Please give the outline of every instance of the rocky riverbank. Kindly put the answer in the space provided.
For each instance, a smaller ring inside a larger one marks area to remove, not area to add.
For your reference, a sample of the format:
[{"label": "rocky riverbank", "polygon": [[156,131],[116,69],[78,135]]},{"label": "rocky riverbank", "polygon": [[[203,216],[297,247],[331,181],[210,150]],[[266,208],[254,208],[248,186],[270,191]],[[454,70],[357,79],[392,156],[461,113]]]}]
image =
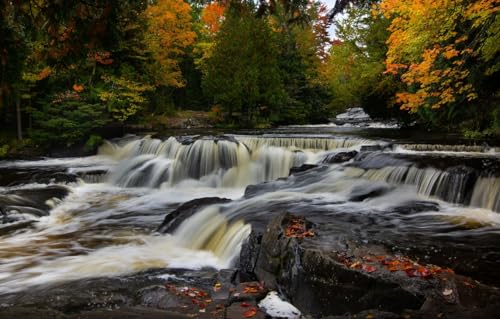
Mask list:
[{"label": "rocky riverbank", "polygon": [[[122,277],[89,279],[55,285],[1,296],[0,318],[105,318],[261,318],[270,317],[260,303],[270,291],[277,291],[299,309],[306,318],[494,318],[500,310],[500,292],[497,288],[481,284],[473,279],[455,274],[453,270],[419,262],[400,255],[393,255],[382,247],[356,244],[347,237],[328,247],[322,247],[316,244],[322,238],[315,225],[303,218],[287,214],[281,214],[272,220],[263,232],[254,231],[243,246],[238,268],[222,270],[206,269],[196,270],[174,269],[158,269]],[[192,203],[177,209],[178,214],[188,212],[218,200],[208,199],[198,204]],[[298,313],[286,317],[300,318]],[[175,227],[166,221],[163,226]]]}]

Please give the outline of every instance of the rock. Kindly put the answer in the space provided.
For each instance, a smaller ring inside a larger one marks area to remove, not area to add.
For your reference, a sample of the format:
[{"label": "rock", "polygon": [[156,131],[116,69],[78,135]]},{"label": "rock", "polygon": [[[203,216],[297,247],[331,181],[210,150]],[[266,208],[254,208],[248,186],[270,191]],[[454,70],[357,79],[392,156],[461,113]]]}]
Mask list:
[{"label": "rock", "polygon": [[238,144],[239,144],[239,142],[235,137],[226,135],[218,135],[214,136],[206,135],[202,136],[200,135],[197,135],[193,136],[177,136],[176,138],[178,142],[184,145],[189,145],[199,140],[210,140],[214,142],[214,143],[218,143],[220,141],[225,141],[232,142]]},{"label": "rock", "polygon": [[[337,316],[332,318],[353,318],[356,313],[365,319],[372,311],[374,318],[400,318],[407,314],[417,318],[440,317],[439,313],[453,314],[450,318],[465,318],[470,315],[477,317],[487,317],[500,309],[500,293],[498,289],[486,286],[449,272],[436,273],[428,279],[409,275],[404,271],[390,271],[378,261],[367,259],[367,252],[384,250],[381,246],[367,247],[359,247],[347,238],[329,248],[324,246],[320,248],[317,244],[319,238],[296,238],[284,236],[292,218],[289,214],[282,214],[271,221],[263,235],[256,259],[254,272],[259,281],[265,281],[268,288],[280,291],[306,316],[317,318],[328,316]],[[248,249],[253,245],[245,245],[243,249]],[[460,314],[465,310],[468,316]],[[246,254],[257,249],[251,248]],[[384,255],[391,254],[385,251]]]},{"label": "rock", "polygon": [[202,208],[210,205],[226,203],[231,201],[230,199],[215,197],[208,197],[204,198],[200,198],[189,201],[183,204],[179,207],[167,215],[162,223],[157,230],[158,232],[163,233],[169,233],[173,231],[185,220],[196,213]]},{"label": "rock", "polygon": [[136,306],[137,307],[123,307],[116,309],[101,309],[90,311],[85,311],[74,315],[68,316],[71,319],[138,319],[142,319],[146,318],[151,319],[163,319],[167,318],[172,319],[186,319],[192,317],[185,314],[179,312],[162,310]]},{"label": "rock", "polygon": [[22,319],[41,319],[39,318],[48,319],[65,319],[70,318],[62,313],[58,311],[52,309],[48,309],[31,307],[22,307],[18,306],[1,308],[3,307],[0,304],[0,319],[11,319],[15,318]]},{"label": "rock", "polygon": [[[407,318],[405,317],[391,312],[381,311],[374,309],[372,310],[366,310],[356,314],[353,314],[347,313],[343,315],[335,316],[329,316],[322,318],[325,319],[353,319],[362,318],[385,319],[396,319]],[[408,317],[411,318],[410,314]]]},{"label": "rock", "polygon": [[137,293],[139,297],[140,304],[147,307],[151,307],[161,309],[167,309],[171,308],[180,307],[182,299],[169,291],[164,285],[153,285],[140,289]]},{"label": "rock", "polygon": [[384,148],[385,147],[379,144],[375,144],[377,145],[364,145],[360,147],[360,151],[363,152],[367,152],[382,151]]},{"label": "rock", "polygon": [[337,163],[342,163],[350,160],[355,157],[358,153],[357,151],[350,151],[348,152],[341,152],[330,154],[329,154],[321,161],[324,163],[332,164]]},{"label": "rock", "polygon": [[354,107],[352,108],[348,108],[345,113],[338,114],[334,120],[333,118],[333,122],[338,125],[342,125],[347,123],[352,124],[362,124],[367,122],[371,120],[370,116],[368,114],[364,112],[363,108],[358,107]]},{"label": "rock", "polygon": [[252,301],[258,301],[264,298],[267,294],[269,290],[264,284],[255,281],[253,282],[244,282],[237,285],[230,295],[229,303],[237,302]]},{"label": "rock", "polygon": [[425,201],[410,201],[405,203],[404,203],[395,207],[391,208],[392,211],[401,214],[413,214],[422,212],[435,211],[439,211],[439,204],[435,202]]},{"label": "rock", "polygon": [[14,231],[21,229],[27,228],[31,226],[38,221],[30,220],[29,220],[27,221],[20,221],[12,223],[1,225],[0,223],[0,236],[2,236]]},{"label": "rock", "polygon": [[48,168],[27,168],[5,167],[0,169],[0,186],[13,186],[34,183],[44,184],[57,183],[69,183],[77,181],[77,175],[60,170],[62,169]]},{"label": "rock", "polygon": [[226,313],[225,317],[229,319],[233,319],[249,317],[257,319],[263,319],[267,316],[260,310],[255,302],[242,302],[240,303],[235,303],[231,305],[226,309]]},{"label": "rock", "polygon": [[349,200],[355,202],[359,202],[369,198],[377,197],[385,194],[392,190],[393,188],[381,183],[379,184],[373,183],[375,184],[366,184],[359,186],[354,187],[351,192]]},{"label": "rock", "polygon": [[239,261],[239,268],[241,281],[251,281],[256,279],[255,273],[255,269],[257,261],[260,248],[260,244],[262,239],[262,233],[257,233],[255,229],[253,228],[248,238],[242,245]]},{"label": "rock", "polygon": [[307,171],[318,167],[318,165],[310,164],[304,164],[298,167],[292,167],[289,172],[289,175],[293,175]]}]

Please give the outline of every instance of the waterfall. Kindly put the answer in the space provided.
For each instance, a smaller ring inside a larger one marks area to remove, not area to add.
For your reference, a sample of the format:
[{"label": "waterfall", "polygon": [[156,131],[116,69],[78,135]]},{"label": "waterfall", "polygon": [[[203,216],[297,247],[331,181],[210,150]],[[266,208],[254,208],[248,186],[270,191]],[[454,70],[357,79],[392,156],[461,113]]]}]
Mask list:
[{"label": "waterfall", "polygon": [[500,177],[477,177],[474,172],[464,167],[452,167],[446,170],[441,170],[433,168],[419,168],[415,166],[388,166],[378,169],[363,169],[351,167],[346,170],[347,175],[353,177],[360,177],[375,181],[381,181],[397,185],[411,185],[416,186],[418,193],[427,196],[435,196],[448,202],[469,205],[476,207],[485,208],[495,211],[500,212]]},{"label": "waterfall", "polygon": [[273,136],[267,137],[237,136],[238,140],[244,143],[252,150],[258,149],[263,146],[270,146],[290,149],[305,150],[324,150],[322,151],[344,148],[350,148],[363,145],[369,145],[376,144],[376,141],[366,139],[350,138],[341,137],[343,138],[321,137],[289,137]]},{"label": "waterfall", "polygon": [[210,251],[223,261],[229,266],[231,262],[240,252],[242,242],[247,238],[251,231],[251,226],[245,223],[241,220],[229,222],[226,216],[220,213],[219,208],[215,206],[209,206],[184,221],[176,230],[173,235],[180,246],[195,250],[205,250]]},{"label": "waterfall", "polygon": [[500,212],[500,177],[480,177],[477,181],[474,187],[473,194],[472,192],[471,206],[488,208],[494,211]]},{"label": "waterfall", "polygon": [[99,150],[99,154],[108,156],[121,161],[119,165],[112,171],[109,177],[109,182],[116,185],[128,187],[151,187],[156,188],[162,185],[175,185],[186,180],[196,180],[208,187],[240,187],[288,176],[290,169],[308,162],[317,162],[316,154],[332,149],[357,147],[363,144],[373,144],[374,142],[361,139],[345,138],[325,138],[303,137],[298,138],[268,137],[262,138],[243,136],[237,137],[207,138],[191,139],[180,141],[172,136],[164,141],[148,137],[134,140],[124,144],[106,142]]},{"label": "waterfall", "polygon": [[400,150],[404,151],[431,152],[468,152],[487,153],[500,152],[500,147],[491,147],[487,145],[457,145],[435,144],[398,144],[397,147]]},{"label": "waterfall", "polygon": [[[330,151],[340,149],[358,149],[363,145],[380,144],[376,141],[353,138],[346,138],[303,136],[288,137],[272,135],[273,136],[239,136],[170,138],[163,140],[147,137],[139,139],[128,138],[125,142],[107,142],[100,148],[99,153],[116,159],[120,163],[108,174],[108,181],[115,185],[129,187],[147,187],[151,188],[172,187],[181,183],[216,188],[239,188],[288,176],[291,168],[307,163],[316,164]],[[414,185],[419,194],[436,197],[452,203],[468,205],[500,211],[500,189],[498,177],[489,177],[477,170],[466,166],[454,159],[448,168],[423,167],[413,162],[411,157],[392,156],[385,152],[362,152],[357,158],[354,165],[358,168],[351,167],[346,169],[346,175],[353,177],[360,177],[375,181],[381,181],[396,185]],[[422,151],[481,152],[492,151],[482,146],[411,144],[402,144],[395,148]]]}]

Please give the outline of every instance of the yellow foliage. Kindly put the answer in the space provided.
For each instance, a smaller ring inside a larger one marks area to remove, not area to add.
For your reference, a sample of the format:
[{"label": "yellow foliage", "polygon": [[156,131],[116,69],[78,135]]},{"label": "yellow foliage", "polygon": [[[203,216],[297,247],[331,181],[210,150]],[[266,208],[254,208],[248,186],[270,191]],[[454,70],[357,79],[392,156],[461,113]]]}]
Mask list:
[{"label": "yellow foliage", "polygon": [[181,87],[185,85],[179,66],[179,58],[183,56],[187,47],[194,43],[196,35],[192,28],[191,7],[185,1],[177,0],[160,0],[150,6],[145,10],[145,15],[148,25],[148,32],[145,37],[147,45],[156,63],[153,66],[151,72],[155,75],[156,85],[161,86]]},{"label": "yellow foliage", "polygon": [[387,41],[388,49],[386,60],[386,73],[400,75],[402,80],[408,87],[408,91],[397,93],[396,100],[402,109],[414,112],[421,107],[440,108],[456,101],[459,96],[469,101],[477,98],[474,87],[468,83],[468,77],[470,73],[465,67],[464,61],[478,55],[477,45],[465,35],[458,32],[459,25],[463,25],[470,21],[475,28],[479,28],[491,17],[498,12],[500,0],[484,0],[476,1],[458,0],[454,1],[444,0],[384,0],[371,12],[376,15],[381,14],[392,21],[389,29],[390,35]]}]

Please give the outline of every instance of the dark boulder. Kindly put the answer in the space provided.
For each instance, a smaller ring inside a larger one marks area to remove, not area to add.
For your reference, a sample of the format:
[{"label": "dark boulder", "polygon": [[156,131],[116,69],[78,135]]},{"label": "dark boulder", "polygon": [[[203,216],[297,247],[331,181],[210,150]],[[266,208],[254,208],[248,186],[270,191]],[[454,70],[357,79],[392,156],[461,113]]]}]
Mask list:
[{"label": "dark boulder", "polygon": [[158,232],[163,233],[169,233],[173,231],[185,220],[193,215],[197,212],[202,208],[210,205],[226,203],[231,201],[230,199],[215,197],[206,197],[192,200],[185,203],[167,215],[162,223],[157,230]]},{"label": "dark boulder", "polygon": [[384,146],[379,144],[374,144],[376,145],[365,145],[361,146],[360,151],[363,152],[367,152],[382,151],[384,148]]},{"label": "dark boulder", "polygon": [[[257,242],[258,235],[250,236],[249,241],[243,247],[241,265],[242,270],[254,273],[258,280],[266,282],[268,287],[283,292],[302,313],[317,318],[336,316],[330,318],[353,318],[358,313],[364,318],[372,312],[384,318],[399,318],[408,315],[417,318],[440,317],[439,313],[450,314],[450,317],[466,318],[474,313],[474,317],[486,316],[500,310],[500,293],[498,289],[482,285],[467,278],[448,272],[441,272],[425,278],[408,274],[404,271],[391,271],[378,261],[366,257],[371,251],[379,253],[385,249],[379,246],[363,247],[346,238],[328,248],[318,246],[318,238],[301,238],[286,236],[293,216],[287,214],[283,214],[274,219],[263,234],[260,246]],[[390,252],[384,251],[384,255],[389,256]]]},{"label": "dark boulder", "polygon": [[355,202],[359,202],[369,198],[378,197],[383,195],[387,193],[393,189],[385,184],[377,183],[372,184],[366,184],[359,186],[354,187],[351,192],[349,200]]},{"label": "dark boulder", "polygon": [[310,164],[304,164],[298,167],[292,167],[289,172],[289,175],[293,175],[301,173],[318,167],[318,165]]},{"label": "dark boulder", "polygon": [[420,201],[414,200],[416,201],[410,201],[391,208],[392,211],[401,214],[413,214],[422,212],[435,211],[439,211],[439,204],[435,202],[425,201]]},{"label": "dark boulder", "polygon": [[205,136],[200,135],[196,135],[194,136],[177,136],[176,138],[178,142],[184,145],[189,145],[199,140],[209,140],[215,142],[213,143],[217,143],[220,141],[225,141],[232,142],[236,144],[239,144],[239,142],[235,137],[227,135]]},{"label": "dark boulder", "polygon": [[341,152],[329,154],[321,161],[324,163],[333,164],[346,162],[350,160],[355,157],[358,153],[359,152],[352,150],[354,151],[345,152]]}]

